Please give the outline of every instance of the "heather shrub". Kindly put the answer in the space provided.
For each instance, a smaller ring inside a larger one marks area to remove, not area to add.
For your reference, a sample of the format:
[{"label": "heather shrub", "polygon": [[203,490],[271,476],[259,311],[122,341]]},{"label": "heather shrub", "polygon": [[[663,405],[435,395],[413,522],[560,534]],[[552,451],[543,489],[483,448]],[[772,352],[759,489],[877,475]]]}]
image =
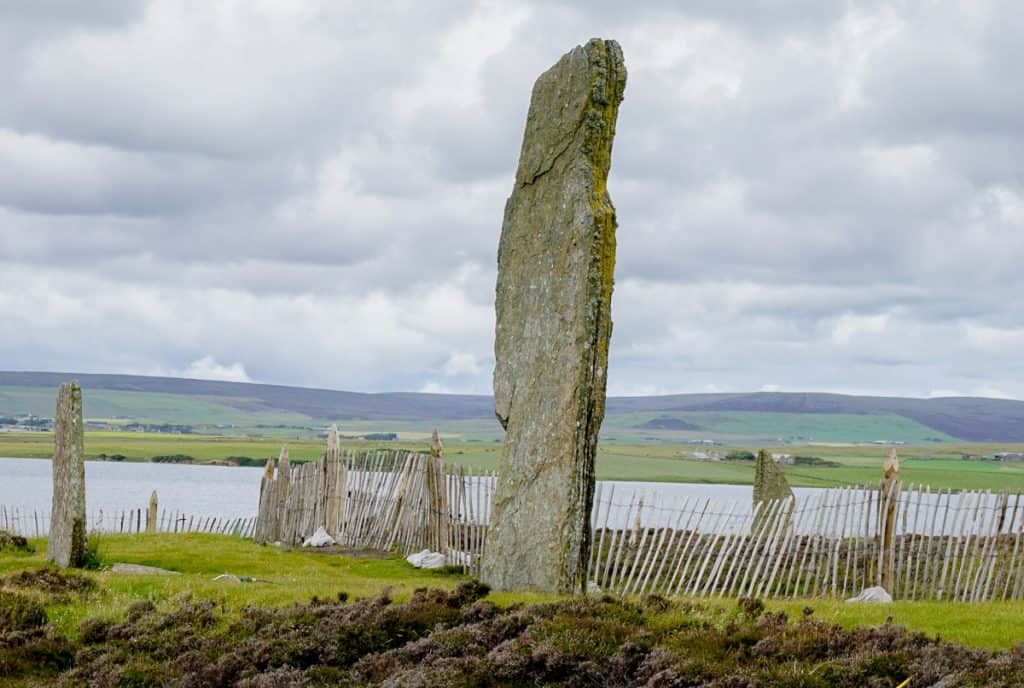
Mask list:
[{"label": "heather shrub", "polygon": [[30,553],[34,550],[30,547],[26,538],[9,532],[4,530],[0,530],[0,551],[14,551]]},{"label": "heather shrub", "polygon": [[0,590],[0,636],[9,632],[27,631],[37,629],[46,625],[47,617],[43,606],[33,598],[27,595],[10,591]]},{"label": "heather shrub", "polygon": [[[782,688],[857,688],[873,686],[890,688],[911,677],[911,685],[1024,686],[1024,648],[996,653],[945,643],[891,624],[870,628],[845,629],[805,614],[793,621],[782,612],[766,612],[761,601],[746,598],[731,606],[697,604],[656,597],[633,600],[576,597],[540,604],[501,607],[485,599],[487,586],[468,581],[452,591],[418,589],[407,602],[393,603],[387,590],[376,597],[349,601],[343,596],[284,607],[229,610],[210,601],[186,598],[159,610],[146,600],[132,604],[123,620],[88,619],[80,624],[75,644],[50,637],[44,616],[30,614],[15,654],[0,642],[0,669],[16,677],[46,671],[50,685],[288,688],[334,685],[479,688],[490,686],[631,687]],[[38,670],[26,657],[37,659]]]},{"label": "heather shrub", "polygon": [[0,586],[32,590],[50,594],[83,594],[95,591],[96,583],[90,578],[81,574],[70,572],[64,572],[56,568],[47,566],[39,569],[22,571],[8,575],[0,579]]}]

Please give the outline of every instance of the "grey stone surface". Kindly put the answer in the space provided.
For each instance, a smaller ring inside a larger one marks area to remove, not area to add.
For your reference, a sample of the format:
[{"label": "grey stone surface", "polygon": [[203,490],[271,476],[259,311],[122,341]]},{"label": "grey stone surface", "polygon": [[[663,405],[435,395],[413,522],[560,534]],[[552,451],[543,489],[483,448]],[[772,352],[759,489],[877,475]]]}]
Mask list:
[{"label": "grey stone surface", "polygon": [[771,457],[767,451],[761,450],[758,455],[755,470],[755,475],[753,489],[753,500],[755,504],[763,501],[789,498],[793,497],[793,493],[782,469]]},{"label": "grey stone surface", "polygon": [[608,348],[612,327],[610,307],[615,256],[616,213],[606,189],[616,120],[627,76],[619,44],[595,38],[565,55],[534,84],[513,192],[506,204],[498,257],[494,388],[496,413],[506,432],[483,568],[483,579],[494,588],[583,592],[590,544],[589,516],[593,497],[596,441],[604,413]]},{"label": "grey stone surface", "polygon": [[880,603],[892,603],[893,599],[886,589],[880,586],[874,586],[863,589],[861,593],[856,596],[846,600],[847,603],[865,602]]},{"label": "grey stone surface", "polygon": [[158,505],[158,495],[156,490],[153,490],[148,503],[146,525],[146,533],[155,533],[157,525]]},{"label": "grey stone surface", "polygon": [[86,551],[86,521],[83,420],[82,413],[82,393],[77,381],[59,385],[54,428],[54,453],[52,465],[53,486],[51,512],[51,523],[47,547],[47,560],[61,567],[79,567],[83,565]]},{"label": "grey stone surface", "polygon": [[[781,466],[777,464],[766,450],[760,450],[756,461],[753,491],[753,504],[756,509],[759,503],[774,500],[790,499],[789,503],[773,507],[768,504],[763,504],[760,511],[756,512],[751,529],[751,534],[768,537],[776,530],[789,528],[795,503],[793,493]],[[784,523],[777,525],[777,519],[785,519]]]},{"label": "grey stone surface", "polygon": [[142,565],[125,563],[114,563],[110,570],[112,573],[132,575],[179,575],[178,572],[160,568]]}]

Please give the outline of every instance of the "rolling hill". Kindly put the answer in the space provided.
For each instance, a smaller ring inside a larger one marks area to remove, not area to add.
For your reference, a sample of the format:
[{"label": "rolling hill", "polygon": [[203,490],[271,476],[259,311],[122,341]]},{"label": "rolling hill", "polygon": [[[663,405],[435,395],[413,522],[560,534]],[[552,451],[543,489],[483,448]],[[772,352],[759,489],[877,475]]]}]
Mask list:
[{"label": "rolling hill", "polygon": [[[355,429],[421,429],[432,423],[441,423],[482,439],[500,436],[490,396],[411,393],[366,393],[258,384],[121,375],[34,372],[0,372],[0,415],[52,415],[54,392],[60,382],[78,378],[86,392],[86,414],[88,418],[193,425],[202,428],[291,428],[322,425],[330,420]],[[964,397],[927,399],[856,396],[815,393],[754,393],[609,397],[604,435],[630,441],[764,437],[789,441],[823,441],[846,442],[884,440],[913,442],[1024,442],[1024,401]]]}]

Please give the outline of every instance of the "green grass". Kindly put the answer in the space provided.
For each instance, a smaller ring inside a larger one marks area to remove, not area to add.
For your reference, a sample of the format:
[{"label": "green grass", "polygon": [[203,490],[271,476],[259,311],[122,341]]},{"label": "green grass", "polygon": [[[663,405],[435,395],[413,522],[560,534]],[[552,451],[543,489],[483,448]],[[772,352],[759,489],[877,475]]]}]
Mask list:
[{"label": "green grass", "polygon": [[815,610],[814,617],[850,628],[881,625],[891,618],[892,623],[965,645],[993,649],[1005,649],[1024,642],[1024,602],[1018,601],[973,603],[932,601],[898,601],[891,604],[850,604],[840,601],[809,601],[768,602],[766,606],[772,610],[784,609],[791,618],[799,618],[802,608],[809,605]]},{"label": "green grass", "polygon": [[[286,605],[295,602],[307,602],[314,596],[334,598],[341,591],[355,597],[373,596],[386,587],[392,588],[395,599],[406,600],[414,589],[425,586],[452,588],[464,577],[417,570],[400,558],[366,559],[313,553],[301,550],[288,551],[226,536],[202,534],[154,534],[150,535],[112,535],[99,538],[99,555],[105,566],[118,562],[146,565],[178,571],[180,575],[172,576],[116,574],[108,571],[85,572],[99,583],[100,593],[85,598],[60,600],[47,608],[48,617],[61,631],[73,634],[81,619],[92,616],[120,617],[131,602],[145,598],[159,605],[170,605],[183,594],[214,600],[226,608],[237,610],[246,605]],[[45,540],[32,540],[36,552],[31,554],[0,552],[0,575],[44,565]],[[270,583],[235,583],[212,580],[224,572],[264,579]]]},{"label": "green grass", "polygon": [[[105,565],[123,561],[179,571],[178,576],[142,576],[114,574],[108,571],[86,572],[99,585],[99,591],[81,598],[60,596],[48,600],[47,614],[60,632],[74,635],[81,620],[89,617],[122,618],[131,602],[146,599],[165,609],[171,608],[185,595],[214,600],[226,611],[238,611],[247,605],[280,606],[309,601],[312,597],[331,598],[343,591],[354,597],[372,597],[388,586],[396,600],[407,600],[414,589],[422,587],[453,589],[464,577],[416,570],[399,558],[361,559],[296,550],[286,551],[230,537],[198,534],[111,536],[100,539],[100,556]],[[799,618],[803,606],[813,607],[817,618],[850,627],[883,624],[889,616],[897,624],[967,645],[995,649],[1010,647],[1024,640],[1024,602],[989,602],[976,604],[945,602],[897,602],[891,605],[851,604],[830,600],[768,601],[768,609],[786,611],[791,618]],[[35,554],[0,552],[0,575],[43,566],[46,541],[34,540]],[[490,599],[501,605],[550,600],[555,596],[512,593],[492,593]],[[272,581],[268,583],[231,583],[212,579],[225,572]],[[735,607],[735,600],[713,601],[729,608]]]}]

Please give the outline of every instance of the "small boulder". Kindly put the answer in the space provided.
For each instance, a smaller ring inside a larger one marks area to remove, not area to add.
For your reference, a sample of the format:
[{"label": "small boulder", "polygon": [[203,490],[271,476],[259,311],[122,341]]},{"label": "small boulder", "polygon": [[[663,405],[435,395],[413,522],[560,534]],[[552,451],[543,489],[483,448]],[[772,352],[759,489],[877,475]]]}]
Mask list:
[{"label": "small boulder", "polygon": [[179,575],[178,572],[160,568],[142,565],[125,563],[114,563],[110,570],[112,573],[133,575]]},{"label": "small boulder", "polygon": [[303,547],[326,547],[335,545],[336,543],[335,539],[328,534],[324,526],[320,526],[312,535],[303,542]]},{"label": "small boulder", "polygon": [[866,588],[858,595],[845,601],[848,603],[861,602],[889,603],[893,603],[893,598],[883,587],[877,586]]},{"label": "small boulder", "polygon": [[432,552],[428,549],[423,551],[409,555],[406,560],[412,565],[417,568],[430,569],[436,569],[444,567],[446,563],[445,557],[442,553]]}]

